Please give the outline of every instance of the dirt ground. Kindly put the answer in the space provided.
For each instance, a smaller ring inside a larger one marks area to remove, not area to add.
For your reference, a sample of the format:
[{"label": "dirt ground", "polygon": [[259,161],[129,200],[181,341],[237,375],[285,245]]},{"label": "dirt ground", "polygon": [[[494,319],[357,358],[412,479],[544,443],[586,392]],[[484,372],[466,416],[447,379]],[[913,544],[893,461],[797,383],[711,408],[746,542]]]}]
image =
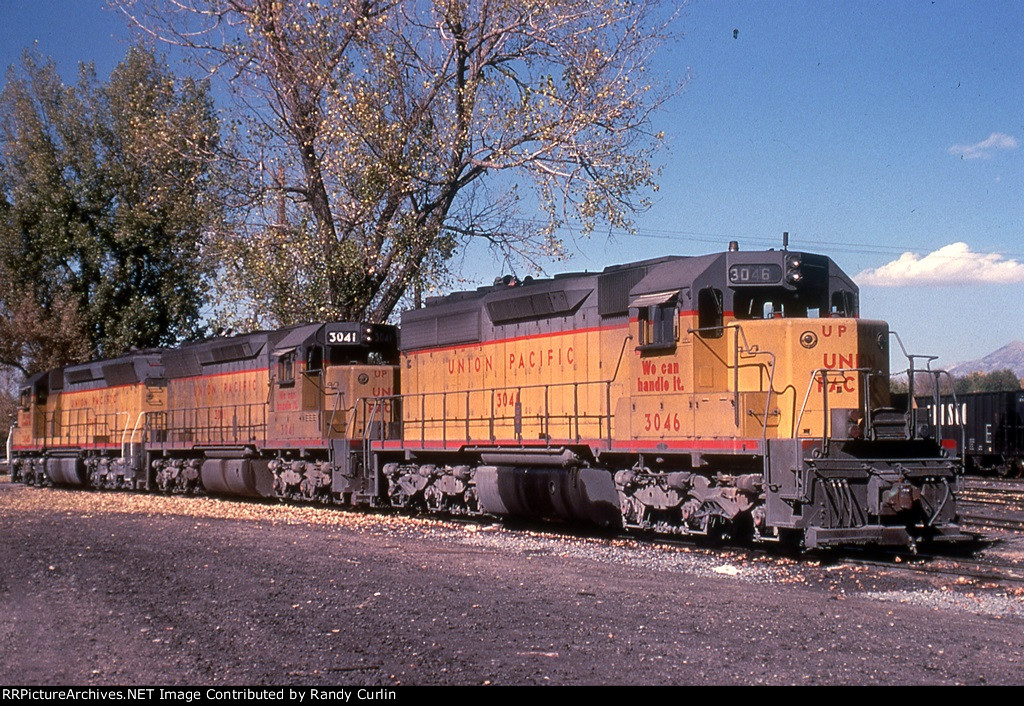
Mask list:
[{"label": "dirt ground", "polygon": [[1024,684],[1024,600],[1020,590],[943,577],[920,578],[870,567],[775,557],[697,547],[684,547],[321,509],[210,500],[34,489],[0,482],[0,679],[4,685],[123,685],[670,684]]}]

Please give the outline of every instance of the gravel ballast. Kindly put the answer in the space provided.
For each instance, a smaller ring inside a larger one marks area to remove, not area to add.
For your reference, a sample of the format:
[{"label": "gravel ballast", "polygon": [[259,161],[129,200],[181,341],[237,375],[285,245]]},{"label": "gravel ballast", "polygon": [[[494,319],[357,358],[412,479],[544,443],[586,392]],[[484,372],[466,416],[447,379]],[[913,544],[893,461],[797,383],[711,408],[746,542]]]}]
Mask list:
[{"label": "gravel ballast", "polygon": [[1020,683],[1024,636],[1024,600],[1018,587],[940,575],[916,576],[899,570],[700,546],[667,545],[534,528],[518,529],[384,514],[225,500],[28,488],[0,481],[0,645],[0,681],[4,684],[233,684],[393,685],[398,684],[935,684]]}]

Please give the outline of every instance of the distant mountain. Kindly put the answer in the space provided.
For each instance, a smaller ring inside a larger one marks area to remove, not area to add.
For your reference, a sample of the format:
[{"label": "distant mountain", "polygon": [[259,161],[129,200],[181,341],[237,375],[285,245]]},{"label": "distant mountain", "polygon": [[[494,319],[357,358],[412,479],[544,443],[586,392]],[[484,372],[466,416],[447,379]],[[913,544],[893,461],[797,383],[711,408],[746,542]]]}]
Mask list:
[{"label": "distant mountain", "polygon": [[1024,341],[1013,341],[994,352],[977,360],[960,363],[949,369],[950,373],[958,377],[962,377],[974,372],[989,373],[1004,369],[1010,369],[1020,378],[1024,378]]}]

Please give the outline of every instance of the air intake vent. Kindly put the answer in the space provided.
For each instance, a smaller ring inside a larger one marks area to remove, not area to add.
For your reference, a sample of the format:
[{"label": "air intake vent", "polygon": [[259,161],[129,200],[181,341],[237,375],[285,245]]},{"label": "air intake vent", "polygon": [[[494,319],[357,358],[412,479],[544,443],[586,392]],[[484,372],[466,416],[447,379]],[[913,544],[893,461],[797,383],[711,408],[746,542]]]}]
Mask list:
[{"label": "air intake vent", "polygon": [[492,301],[486,305],[492,322],[501,324],[509,321],[548,318],[570,314],[589,296],[590,290],[579,290],[573,291],[557,290],[555,291],[529,294]]},{"label": "air intake vent", "polygon": [[134,384],[139,382],[134,363],[130,361],[105,365],[102,369],[105,381],[111,386],[118,385]]},{"label": "air intake vent", "polygon": [[[97,372],[91,367],[77,369],[66,371],[67,380],[71,384],[78,384],[95,380],[101,379],[102,375]],[[50,388],[55,389],[51,383]]]},{"label": "air intake vent", "polygon": [[644,278],[648,271],[648,267],[638,267],[601,275],[598,279],[598,311],[601,316],[623,315],[628,313],[630,290]]},{"label": "air intake vent", "polygon": [[245,341],[219,345],[208,349],[200,350],[198,354],[199,361],[204,365],[247,359],[252,357],[256,354],[251,343]]},{"label": "air intake vent", "polygon": [[476,342],[480,341],[479,310],[437,318],[437,343],[443,345],[461,343]]}]

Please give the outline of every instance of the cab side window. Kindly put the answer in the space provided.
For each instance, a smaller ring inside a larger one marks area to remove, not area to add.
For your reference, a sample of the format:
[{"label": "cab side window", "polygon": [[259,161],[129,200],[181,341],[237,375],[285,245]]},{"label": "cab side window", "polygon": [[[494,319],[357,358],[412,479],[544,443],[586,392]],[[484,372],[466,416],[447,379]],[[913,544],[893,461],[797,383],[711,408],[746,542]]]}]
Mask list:
[{"label": "cab side window", "polygon": [[290,352],[280,356],[278,360],[278,373],[277,377],[279,386],[286,386],[294,384],[294,374],[295,352]]},{"label": "cab side window", "polygon": [[321,346],[315,345],[310,348],[307,353],[306,372],[319,372],[323,366],[323,350]]},{"label": "cab side window", "polygon": [[832,294],[831,305],[831,316],[836,317],[856,317],[858,314],[858,307],[857,298],[854,293],[847,291],[837,291]]},{"label": "cab side window", "polygon": [[678,339],[678,319],[676,307],[674,300],[667,303],[642,308],[638,310],[640,345],[654,347],[666,347],[674,345]]},{"label": "cab side window", "polygon": [[723,302],[721,290],[708,287],[698,291],[698,328],[702,329],[700,336],[708,339],[721,337],[723,333]]}]

